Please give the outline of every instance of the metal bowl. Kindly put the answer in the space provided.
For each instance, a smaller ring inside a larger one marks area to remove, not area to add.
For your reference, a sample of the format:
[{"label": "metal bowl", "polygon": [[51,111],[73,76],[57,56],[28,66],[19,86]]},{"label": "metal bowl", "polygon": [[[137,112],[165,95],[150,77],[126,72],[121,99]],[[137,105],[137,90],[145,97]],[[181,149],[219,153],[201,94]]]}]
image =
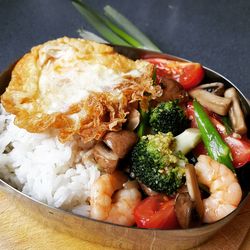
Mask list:
[{"label": "metal bowl", "polygon": [[[237,170],[238,177],[243,190],[243,198],[238,208],[233,212],[218,222],[191,229],[164,230],[150,229],[141,229],[133,227],[122,226],[100,221],[77,215],[44,204],[22,193],[0,179],[0,189],[15,197],[15,203],[18,208],[29,215],[51,227],[62,232],[66,232],[76,237],[89,241],[95,242],[107,246],[128,249],[165,249],[167,245],[167,249],[188,249],[199,245],[207,240],[219,230],[233,219],[239,212],[246,202],[249,195],[250,185],[249,179],[250,175],[250,163],[242,168]],[[246,98],[230,81],[218,73],[208,68],[204,67],[205,73],[204,83],[213,82],[223,82],[226,87],[235,87],[238,91],[241,103],[247,124],[250,129],[250,107]],[[158,57],[181,61],[187,61],[187,60],[173,56],[144,50],[112,45],[116,51],[132,59]],[[4,92],[10,80],[12,70],[15,63],[0,75],[0,95]]]}]

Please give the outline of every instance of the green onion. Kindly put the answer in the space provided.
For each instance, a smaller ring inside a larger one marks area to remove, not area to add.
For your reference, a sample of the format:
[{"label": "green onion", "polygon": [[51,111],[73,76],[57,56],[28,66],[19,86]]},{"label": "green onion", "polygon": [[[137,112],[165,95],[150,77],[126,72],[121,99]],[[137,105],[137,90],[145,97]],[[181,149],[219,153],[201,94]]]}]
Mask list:
[{"label": "green onion", "polygon": [[233,131],[230,120],[229,121],[229,117],[223,116],[222,119],[223,124],[225,127],[227,135],[229,135],[233,133]]},{"label": "green onion", "polygon": [[202,105],[196,100],[194,100],[193,104],[194,108],[195,118],[197,122],[198,127],[200,131],[202,139],[210,157],[219,162],[225,165],[231,170],[235,173],[235,170],[232,163],[232,159],[231,152],[229,147],[223,140],[211,121],[210,120]]},{"label": "green onion", "polygon": [[142,48],[145,47],[136,40],[128,34],[119,28],[107,19],[105,18],[103,19],[106,25],[114,32],[126,41],[131,45],[134,47],[138,48]]},{"label": "green onion", "polygon": [[125,32],[106,18],[100,15],[95,11],[91,9],[85,4],[82,1],[78,0],[73,0],[73,4],[87,20],[98,32],[110,42],[115,44],[128,46],[132,45],[133,47],[142,48],[143,48],[143,45],[141,44],[131,36]]},{"label": "green onion", "polygon": [[108,5],[104,7],[104,14],[110,19],[115,22],[120,26],[127,32],[130,34],[138,41],[142,44],[144,48],[150,49],[156,51],[161,52],[161,50],[144,34],[130,21],[124,16],[116,10],[110,6]]},{"label": "green onion", "polygon": [[93,33],[82,28],[80,29],[77,30],[77,31],[80,37],[85,38],[83,39],[95,41],[99,43],[107,43],[109,42],[105,40],[99,36]]},{"label": "green onion", "polygon": [[145,136],[146,132],[146,131],[148,127],[149,113],[149,111],[143,111],[142,109],[138,110],[140,111],[140,123],[137,130],[137,134],[140,139],[144,134]]},{"label": "green onion", "polygon": [[111,30],[105,25],[103,20],[96,12],[92,10],[82,2],[78,0],[73,0],[72,3],[74,6],[86,19],[103,37],[112,43],[119,45],[125,46],[129,46],[129,43],[128,43],[122,39]]}]

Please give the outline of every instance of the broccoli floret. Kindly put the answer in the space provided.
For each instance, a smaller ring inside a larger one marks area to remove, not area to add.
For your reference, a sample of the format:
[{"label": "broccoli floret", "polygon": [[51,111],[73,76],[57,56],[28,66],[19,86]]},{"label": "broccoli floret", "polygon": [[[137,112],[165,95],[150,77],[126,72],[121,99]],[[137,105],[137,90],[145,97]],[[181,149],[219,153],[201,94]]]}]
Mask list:
[{"label": "broccoli floret", "polygon": [[175,101],[169,101],[165,103],[160,104],[152,110],[150,114],[149,123],[152,128],[153,132],[157,133],[158,132],[164,132],[162,133],[172,132],[174,136],[178,135],[179,134],[185,130],[189,125],[189,121],[185,114],[183,110],[178,104],[178,100],[173,100]]},{"label": "broccoli floret", "polygon": [[132,153],[132,157],[131,176],[135,178],[139,181],[144,184],[148,187],[155,191],[163,193],[170,195],[176,192],[179,187],[184,183],[185,177],[184,179],[185,170],[184,166],[186,159],[184,155],[180,152],[176,153],[175,150],[175,140],[172,133],[170,132],[166,134],[162,133],[151,135],[143,136],[133,149]]}]

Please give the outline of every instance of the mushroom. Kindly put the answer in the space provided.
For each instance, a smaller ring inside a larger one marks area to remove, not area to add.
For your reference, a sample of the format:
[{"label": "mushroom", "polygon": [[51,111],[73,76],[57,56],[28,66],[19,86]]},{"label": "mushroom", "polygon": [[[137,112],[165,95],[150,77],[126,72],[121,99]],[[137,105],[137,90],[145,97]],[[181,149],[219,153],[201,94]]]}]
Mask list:
[{"label": "mushroom", "polygon": [[193,223],[196,222],[197,222],[197,213],[195,209],[194,204],[192,201],[188,192],[184,193],[179,193],[176,198],[175,203],[175,208],[176,216],[180,226],[183,228],[188,228],[193,227],[198,224]]},{"label": "mushroom", "polygon": [[140,121],[140,112],[136,109],[132,109],[129,114],[127,120],[127,124],[126,128],[131,131],[134,131],[137,126],[139,125]]},{"label": "mushroom", "polygon": [[221,96],[223,95],[225,91],[224,84],[220,82],[212,82],[214,83],[210,83],[199,85],[197,88],[206,90],[207,91],[216,95]]},{"label": "mushroom", "polygon": [[229,117],[231,121],[233,129],[235,132],[242,135],[246,133],[247,131],[247,127],[245,122],[244,115],[240,106],[240,103],[238,95],[236,89],[232,87],[232,88],[227,89],[224,94],[225,97],[230,99],[232,100],[232,104],[229,110]]},{"label": "mushroom", "polygon": [[133,146],[137,141],[137,136],[134,132],[126,130],[120,130],[122,131],[114,132],[109,132],[104,136],[103,140],[106,145],[120,158],[124,158],[129,151],[130,151]]},{"label": "mushroom", "polygon": [[163,94],[155,100],[157,103],[162,102],[171,101],[169,100],[179,99],[180,102],[188,100],[188,94],[181,85],[177,82],[173,80],[166,77],[163,77],[161,80],[162,90],[163,88]]},{"label": "mushroom", "polygon": [[204,208],[199,189],[198,183],[195,172],[194,166],[191,164],[186,164],[186,176],[187,188],[188,192],[182,192],[177,195],[175,202],[175,209],[177,218],[179,223],[182,228],[188,228],[196,226],[200,224],[201,224],[204,212]]},{"label": "mushroom", "polygon": [[230,107],[231,101],[231,99],[229,98],[218,96],[203,89],[197,88],[196,88],[189,91],[189,95],[193,98],[196,98],[201,105],[218,114],[223,116],[227,114]]},{"label": "mushroom", "polygon": [[99,167],[100,171],[111,174],[112,173],[114,172],[117,166],[119,160],[118,156],[103,143],[104,142],[100,142],[96,144],[93,149],[93,155],[95,160]]},{"label": "mushroom", "polygon": [[199,215],[200,219],[202,219],[204,214],[204,208],[203,203],[201,197],[201,193],[200,193],[198,181],[196,175],[195,169],[193,165],[191,164],[186,164],[185,168],[186,178],[186,182],[189,195],[190,195],[191,199],[195,204],[196,209]]},{"label": "mushroom", "polygon": [[149,196],[157,195],[158,193],[154,191],[150,188],[143,184],[144,183],[139,182],[140,186],[144,193],[148,195]]}]

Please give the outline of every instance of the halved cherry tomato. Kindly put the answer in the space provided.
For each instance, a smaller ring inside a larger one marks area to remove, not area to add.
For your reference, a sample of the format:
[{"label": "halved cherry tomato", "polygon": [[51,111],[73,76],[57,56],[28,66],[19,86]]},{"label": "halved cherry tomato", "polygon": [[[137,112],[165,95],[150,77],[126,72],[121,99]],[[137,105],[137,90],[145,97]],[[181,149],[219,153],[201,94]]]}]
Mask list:
[{"label": "halved cherry tomato", "polygon": [[228,136],[224,138],[225,141],[229,146],[230,147],[233,159],[233,165],[237,168],[242,166],[249,162],[250,162],[250,140],[249,140],[245,138],[240,138],[242,139],[235,138],[232,136]]},{"label": "halved cherry tomato", "polygon": [[174,209],[174,199],[169,199],[167,196],[163,195],[154,195],[156,196],[152,196],[148,197],[142,201],[140,203],[135,209],[134,212],[135,221],[138,227],[142,228],[146,228],[169,229],[173,229],[178,227],[178,224]]},{"label": "halved cherry tomato", "polygon": [[197,85],[201,82],[204,76],[204,71],[201,65],[202,64],[190,62],[182,62],[170,60],[159,58],[148,58],[144,60],[146,60],[151,63],[156,65],[156,74],[158,82],[160,82],[160,79],[164,76],[169,77],[167,78],[173,79],[181,84],[186,90],[196,86]]}]

